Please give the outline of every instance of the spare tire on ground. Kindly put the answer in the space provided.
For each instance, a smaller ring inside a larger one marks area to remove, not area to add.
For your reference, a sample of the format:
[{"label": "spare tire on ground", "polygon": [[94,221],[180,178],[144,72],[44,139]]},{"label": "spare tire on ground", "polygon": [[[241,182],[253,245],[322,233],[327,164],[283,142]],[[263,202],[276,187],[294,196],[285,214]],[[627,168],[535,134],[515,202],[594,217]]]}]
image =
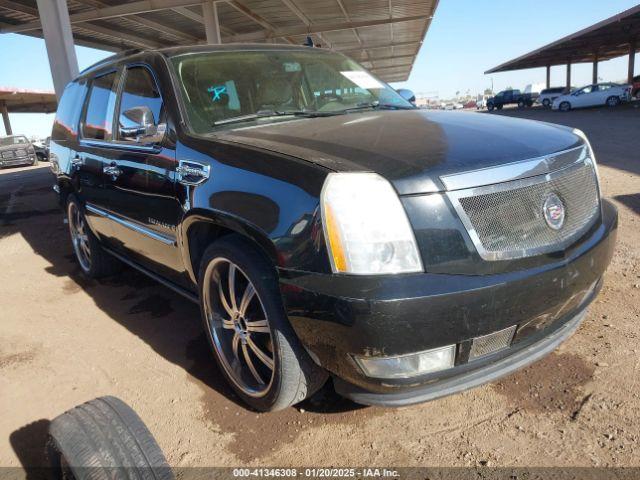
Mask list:
[{"label": "spare tire on ground", "polygon": [[50,424],[47,445],[47,453],[55,478],[74,478],[79,480],[126,479],[159,480],[174,480],[174,475],[156,441],[141,419],[129,406],[119,399],[111,396],[105,396],[90,401],[76,407],[55,418]]}]

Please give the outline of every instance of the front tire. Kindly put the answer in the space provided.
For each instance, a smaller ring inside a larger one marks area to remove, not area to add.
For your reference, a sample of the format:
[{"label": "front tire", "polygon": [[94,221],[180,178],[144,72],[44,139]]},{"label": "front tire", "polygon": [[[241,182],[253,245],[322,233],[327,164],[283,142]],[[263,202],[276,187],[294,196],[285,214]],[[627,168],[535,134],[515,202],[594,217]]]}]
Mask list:
[{"label": "front tire", "polygon": [[567,112],[571,110],[571,105],[569,102],[565,101],[562,101],[559,106],[559,110],[563,112]]},{"label": "front tire", "polygon": [[490,103],[487,103],[487,110],[490,112],[494,110],[494,104],[492,102],[488,102]]},{"label": "front tire", "polygon": [[199,284],[202,316],[206,332],[217,362],[227,380],[244,402],[256,410],[263,411],[281,410],[302,401],[320,388],[326,381],[328,374],[313,362],[300,343],[285,314],[274,266],[250,243],[238,235],[230,235],[215,242],[206,250],[200,265]]},{"label": "front tire", "polygon": [[543,107],[545,108],[549,108],[551,106],[551,102],[550,99],[544,99],[542,102]]},{"label": "front tire", "polygon": [[521,99],[522,100],[518,100],[517,105],[519,109],[523,109],[526,105],[526,103],[525,101]]},{"label": "front tire", "polygon": [[69,195],[67,202],[67,217],[72,244],[76,258],[83,273],[90,278],[97,279],[116,273],[120,269],[121,265],[119,261],[105,251],[97,238],[90,229],[85,218],[84,210],[74,195]]}]

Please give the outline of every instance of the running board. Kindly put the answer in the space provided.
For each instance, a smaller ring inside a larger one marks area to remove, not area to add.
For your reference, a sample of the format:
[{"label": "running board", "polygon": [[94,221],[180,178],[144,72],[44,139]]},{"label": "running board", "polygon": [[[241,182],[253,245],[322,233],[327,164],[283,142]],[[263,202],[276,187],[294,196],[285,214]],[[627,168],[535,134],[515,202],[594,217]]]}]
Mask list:
[{"label": "running board", "polygon": [[195,303],[199,304],[199,296],[180,286],[179,286],[142,266],[136,263],[122,255],[104,246],[102,248],[108,253],[127,265],[139,271],[161,284],[186,298]]}]

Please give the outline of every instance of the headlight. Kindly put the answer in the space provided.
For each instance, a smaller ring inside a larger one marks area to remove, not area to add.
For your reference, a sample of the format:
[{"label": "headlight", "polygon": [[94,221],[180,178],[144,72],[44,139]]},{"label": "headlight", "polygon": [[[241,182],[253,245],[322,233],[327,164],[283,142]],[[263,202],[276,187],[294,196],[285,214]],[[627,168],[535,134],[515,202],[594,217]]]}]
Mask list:
[{"label": "headlight", "polygon": [[324,233],[333,271],[337,273],[364,274],[385,274],[419,272],[423,270],[412,228],[401,203],[395,191],[388,181],[374,173],[330,173],[327,178],[321,194],[321,204]]},{"label": "headlight", "polygon": [[594,170],[595,170],[598,188],[598,193],[601,200],[602,197],[601,185],[598,167],[596,160],[595,154],[587,137],[585,133],[581,129],[574,128],[571,132],[583,139],[587,147],[589,157],[592,161]]}]

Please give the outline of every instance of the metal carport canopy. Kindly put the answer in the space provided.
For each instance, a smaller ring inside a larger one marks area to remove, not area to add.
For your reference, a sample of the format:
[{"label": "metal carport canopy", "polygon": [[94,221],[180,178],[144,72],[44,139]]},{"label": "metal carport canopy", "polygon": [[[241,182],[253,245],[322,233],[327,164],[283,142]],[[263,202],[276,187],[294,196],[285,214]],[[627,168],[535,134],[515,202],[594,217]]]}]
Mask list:
[{"label": "metal carport canopy", "polygon": [[37,90],[30,90],[0,86],[0,113],[2,117],[6,134],[11,136],[12,130],[8,114],[11,113],[48,113],[55,112],[57,107],[56,95],[53,91]]},{"label": "metal carport canopy", "polygon": [[[316,44],[347,54],[377,74],[385,81],[403,81],[407,79],[437,6],[437,0],[185,0],[67,0],[66,7],[74,43],[111,51],[135,48],[151,48],[202,43],[261,42],[303,44],[309,35]],[[0,0],[0,33],[18,33],[41,37],[48,21],[58,28],[52,13],[45,14],[43,0]],[[60,25],[65,25],[64,0],[44,0],[53,4],[58,2],[58,13],[62,19]]]},{"label": "metal carport canopy", "polygon": [[574,63],[594,62],[594,77],[597,77],[597,61],[607,60],[627,54],[630,54],[629,82],[633,76],[633,59],[638,41],[640,41],[640,4],[593,25],[526,54],[497,66],[485,72],[487,74],[514,70],[561,65],[570,65]]}]

